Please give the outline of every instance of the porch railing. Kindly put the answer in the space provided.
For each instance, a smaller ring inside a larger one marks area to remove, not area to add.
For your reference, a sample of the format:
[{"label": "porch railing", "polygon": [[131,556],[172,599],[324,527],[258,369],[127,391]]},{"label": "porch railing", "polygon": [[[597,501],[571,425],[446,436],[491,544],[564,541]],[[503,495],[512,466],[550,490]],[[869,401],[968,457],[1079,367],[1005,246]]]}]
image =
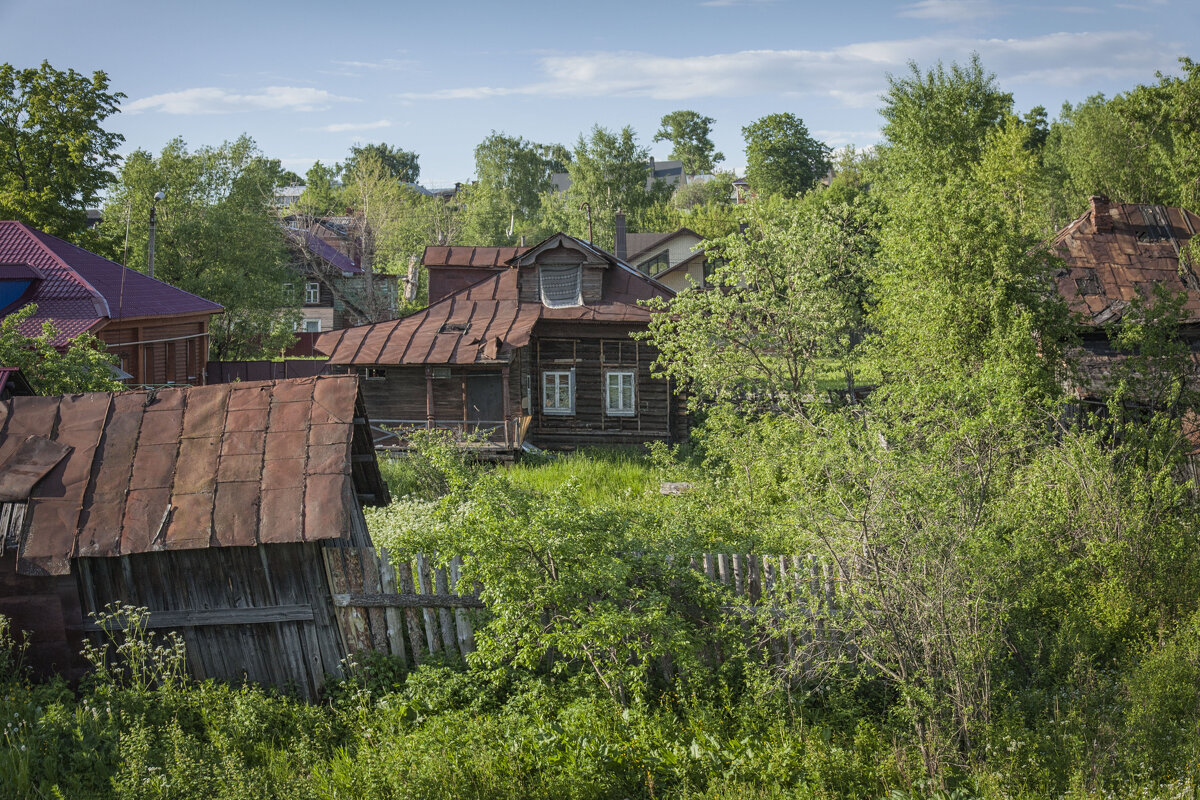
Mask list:
[{"label": "porch railing", "polygon": [[515,450],[521,447],[528,429],[530,418],[523,416],[508,420],[414,419],[372,419],[371,423],[374,445],[377,449],[406,449],[409,443],[405,431],[413,428],[445,430],[451,431],[464,447],[472,449],[491,450]]}]

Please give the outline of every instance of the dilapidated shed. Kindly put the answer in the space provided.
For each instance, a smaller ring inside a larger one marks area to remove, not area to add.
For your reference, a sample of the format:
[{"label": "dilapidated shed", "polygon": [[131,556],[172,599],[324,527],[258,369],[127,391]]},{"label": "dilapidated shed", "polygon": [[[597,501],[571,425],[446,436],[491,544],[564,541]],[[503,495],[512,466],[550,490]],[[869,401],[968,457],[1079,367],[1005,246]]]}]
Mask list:
[{"label": "dilapidated shed", "polygon": [[321,376],[312,378],[53,397],[15,397],[0,403],[0,517],[6,536],[0,567],[0,611],[33,634],[33,664],[43,672],[78,674],[81,639],[96,627],[86,617],[116,601],[149,608],[149,628],[177,630],[185,639],[192,675],[294,686],[305,696],[316,696],[326,674],[338,674],[345,649],[338,631],[322,550],[333,546],[370,546],[361,504],[387,503],[389,494],[378,470],[356,376]]}]

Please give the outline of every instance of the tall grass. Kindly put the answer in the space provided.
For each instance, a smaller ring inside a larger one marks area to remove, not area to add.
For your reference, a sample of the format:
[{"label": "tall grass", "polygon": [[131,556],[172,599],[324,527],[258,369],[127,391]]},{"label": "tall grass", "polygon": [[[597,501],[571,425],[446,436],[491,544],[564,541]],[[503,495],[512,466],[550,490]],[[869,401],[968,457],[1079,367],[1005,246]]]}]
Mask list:
[{"label": "tall grass", "polygon": [[577,483],[580,501],[591,506],[658,495],[660,472],[649,455],[643,451],[629,448],[612,449],[593,448],[566,454],[519,461],[506,467],[507,475],[514,485],[532,491],[548,493],[569,480]]}]

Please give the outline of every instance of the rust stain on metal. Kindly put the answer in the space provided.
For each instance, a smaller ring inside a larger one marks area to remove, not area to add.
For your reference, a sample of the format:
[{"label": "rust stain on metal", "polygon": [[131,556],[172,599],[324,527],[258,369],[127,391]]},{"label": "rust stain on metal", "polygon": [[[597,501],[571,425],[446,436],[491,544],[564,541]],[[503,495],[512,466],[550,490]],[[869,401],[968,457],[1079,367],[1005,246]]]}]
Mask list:
[{"label": "rust stain on metal", "polygon": [[[387,502],[387,490],[374,463],[355,463],[350,454],[360,437],[369,446],[370,436],[355,437],[355,427],[365,427],[355,375],[320,377],[113,394],[104,393],[58,397],[15,397],[0,405],[0,488],[20,493],[20,481],[30,479],[29,528],[23,540],[18,569],[31,573],[66,574],[73,556],[106,557],[159,550],[254,545],[266,542],[292,542],[348,536],[346,501],[355,504],[357,491]],[[29,437],[40,437],[48,450],[36,459],[20,455]],[[30,471],[35,461],[43,466],[39,476]],[[66,453],[51,464],[52,451]]]}]

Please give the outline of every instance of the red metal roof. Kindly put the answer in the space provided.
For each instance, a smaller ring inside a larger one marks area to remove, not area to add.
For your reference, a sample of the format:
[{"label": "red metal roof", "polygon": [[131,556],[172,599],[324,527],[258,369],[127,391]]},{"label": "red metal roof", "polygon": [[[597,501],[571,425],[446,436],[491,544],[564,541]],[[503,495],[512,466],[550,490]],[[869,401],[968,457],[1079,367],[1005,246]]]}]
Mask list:
[{"label": "red metal roof", "polygon": [[483,267],[502,268],[512,259],[528,250],[528,247],[509,247],[427,246],[422,259],[423,265],[427,267]]},{"label": "red metal roof", "polygon": [[0,264],[24,265],[40,272],[43,277],[21,304],[35,303],[38,312],[21,326],[21,332],[27,335],[37,335],[45,321],[52,321],[60,333],[54,345],[62,345],[81,333],[98,327],[108,319],[173,316],[204,313],[219,313],[224,309],[217,304],[122,266],[58,238],[13,221],[0,221]]},{"label": "red metal roof", "polygon": [[[431,364],[473,364],[508,360],[513,349],[527,345],[539,320],[615,323],[647,325],[651,314],[637,302],[670,295],[670,291],[638,273],[635,269],[603,253],[603,257],[617,267],[603,271],[602,302],[563,308],[547,308],[538,302],[521,302],[518,292],[519,269],[505,269],[449,296],[414,314],[399,320],[328,332],[318,339],[317,348],[330,355],[329,363],[362,365]],[[600,254],[582,242],[578,243]]]},{"label": "red metal roof", "polygon": [[0,403],[0,464],[6,465],[31,436],[43,437],[72,450],[34,487],[28,503],[28,529],[20,550],[19,570],[31,574],[67,574],[71,557],[112,556],[161,550],[255,545],[260,543],[311,541],[345,536],[356,487],[387,501],[376,467],[364,480],[363,465],[352,459],[352,445],[370,438],[354,428],[365,427],[355,376],[322,376],[312,378],[173,388],[152,392],[97,393],[56,397],[19,397]]},{"label": "red metal roof", "polygon": [[1140,296],[1151,296],[1155,285],[1162,285],[1173,293],[1186,292],[1184,311],[1189,320],[1200,320],[1200,288],[1200,281],[1190,268],[1180,269],[1179,248],[1185,245],[1200,227],[1200,217],[1181,208],[1133,204],[1111,203],[1104,198],[1093,198],[1093,208],[1059,232],[1051,248],[1066,261],[1066,268],[1057,278],[1058,289],[1072,310],[1095,326],[1119,319],[1130,302]]}]

